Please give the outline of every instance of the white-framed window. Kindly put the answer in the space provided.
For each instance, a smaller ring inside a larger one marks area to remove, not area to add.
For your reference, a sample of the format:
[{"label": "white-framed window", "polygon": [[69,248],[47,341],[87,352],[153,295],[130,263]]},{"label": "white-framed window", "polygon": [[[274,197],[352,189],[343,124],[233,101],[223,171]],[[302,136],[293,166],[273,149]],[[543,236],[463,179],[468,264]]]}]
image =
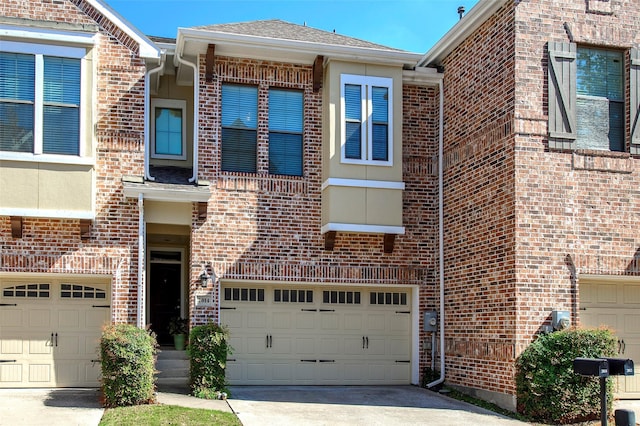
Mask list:
[{"label": "white-framed window", "polygon": [[86,48],[4,41],[0,46],[0,153],[9,153],[17,159],[27,159],[36,157],[49,158],[64,156],[71,157],[83,156],[83,140],[84,118],[82,112],[86,94],[84,92],[84,58],[87,52]]},{"label": "white-framed window", "polygon": [[393,165],[393,95],[392,91],[393,79],[391,78],[343,74],[341,78],[341,161],[345,163],[389,166]]},{"label": "white-framed window", "polygon": [[152,99],[151,104],[152,115],[151,124],[151,158],[163,159],[186,160],[186,100]]}]

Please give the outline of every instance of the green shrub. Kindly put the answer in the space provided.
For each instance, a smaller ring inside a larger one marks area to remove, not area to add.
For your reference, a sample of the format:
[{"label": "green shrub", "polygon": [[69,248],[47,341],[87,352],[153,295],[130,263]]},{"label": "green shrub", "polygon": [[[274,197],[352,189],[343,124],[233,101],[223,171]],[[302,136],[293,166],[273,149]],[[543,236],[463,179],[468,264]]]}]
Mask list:
[{"label": "green shrub", "polygon": [[157,344],[155,337],[146,330],[127,324],[107,325],[103,330],[100,346],[102,375],[102,387],[106,407],[128,406],[151,403],[155,402],[154,365]]},{"label": "green shrub", "polygon": [[[573,359],[580,357],[593,358],[613,356],[616,340],[611,331],[606,329],[588,330],[571,329],[542,335],[521,354],[516,363],[517,408],[519,412],[533,420],[557,424],[564,424],[599,419],[600,415],[600,382],[598,377],[586,377],[573,373]],[[610,412],[613,392],[612,379],[607,379],[608,409]]]},{"label": "green shrub", "polygon": [[203,398],[215,398],[222,392],[226,392],[225,372],[227,357],[231,352],[229,344],[229,333],[227,329],[211,322],[206,325],[195,326],[191,329],[188,351],[190,359],[190,382],[193,395]]}]

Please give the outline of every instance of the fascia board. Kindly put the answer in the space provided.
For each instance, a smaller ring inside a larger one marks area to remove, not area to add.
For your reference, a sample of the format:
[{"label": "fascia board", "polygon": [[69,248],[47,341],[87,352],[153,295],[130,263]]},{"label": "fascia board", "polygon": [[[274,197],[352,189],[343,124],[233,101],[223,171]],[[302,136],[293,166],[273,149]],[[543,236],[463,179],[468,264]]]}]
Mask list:
[{"label": "fascia board", "polygon": [[449,54],[501,7],[509,0],[480,0],[471,10],[448,31],[419,61],[417,66],[440,65],[443,59]]},{"label": "fascia board", "polygon": [[101,0],[86,0],[89,4],[106,17],[122,30],[130,37],[139,44],[139,57],[147,59],[160,59],[161,51],[155,44],[117,12]]},{"label": "fascia board", "polygon": [[444,74],[436,72],[436,70],[432,68],[416,68],[416,70],[403,70],[403,83],[421,86],[438,86],[443,80]]},{"label": "fascia board", "polygon": [[[186,43],[190,41],[206,44],[221,44],[240,47],[253,46],[257,48],[290,53],[306,54],[313,58],[318,55],[323,55],[335,59],[341,59],[359,62],[378,63],[401,66],[406,64],[413,65],[421,58],[420,54],[407,52],[393,51],[388,51],[358,47],[329,45],[320,43],[291,40],[276,39],[264,37],[225,33],[188,28],[178,28],[178,35],[176,45],[176,50],[179,54],[183,53]],[[205,54],[203,50],[198,54]]]}]

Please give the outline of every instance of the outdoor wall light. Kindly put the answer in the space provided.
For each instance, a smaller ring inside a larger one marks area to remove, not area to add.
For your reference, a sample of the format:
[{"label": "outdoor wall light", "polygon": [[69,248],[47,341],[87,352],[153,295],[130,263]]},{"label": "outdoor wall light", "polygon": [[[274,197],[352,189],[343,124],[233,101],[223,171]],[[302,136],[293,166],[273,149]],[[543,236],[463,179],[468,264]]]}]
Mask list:
[{"label": "outdoor wall light", "polygon": [[203,268],[201,273],[199,276],[200,287],[207,287],[207,282],[210,280],[215,283],[216,277],[215,273],[213,270],[211,274],[208,273],[207,268],[207,267],[203,265]]},{"label": "outdoor wall light", "polygon": [[552,313],[552,326],[554,330],[563,330],[568,328],[571,324],[569,311],[554,310]]}]

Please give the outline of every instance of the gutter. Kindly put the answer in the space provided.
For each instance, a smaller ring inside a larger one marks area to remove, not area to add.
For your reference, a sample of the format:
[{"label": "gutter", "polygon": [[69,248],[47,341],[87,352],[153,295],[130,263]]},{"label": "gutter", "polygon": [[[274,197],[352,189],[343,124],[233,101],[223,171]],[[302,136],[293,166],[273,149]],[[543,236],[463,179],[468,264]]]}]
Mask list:
[{"label": "gutter", "polygon": [[155,178],[150,175],[149,171],[150,159],[149,160],[150,152],[150,138],[149,123],[151,119],[150,114],[150,78],[152,74],[156,74],[164,68],[166,57],[165,51],[163,51],[160,57],[159,65],[145,73],[144,108],[144,174],[145,180],[155,181]]},{"label": "gutter", "polygon": [[[193,129],[193,159],[192,176],[189,180],[190,183],[197,182],[198,170],[198,156],[199,118],[199,81],[200,79],[198,66],[194,63],[190,62],[183,58],[185,42],[183,37],[177,45],[174,57],[179,63],[191,67],[193,70],[194,75],[193,108],[193,120],[194,124]],[[196,55],[196,62],[198,59]]]},{"label": "gutter", "polygon": [[448,55],[472,33],[476,30],[490,17],[509,0],[479,0],[477,4],[460,20],[417,62],[418,67],[434,65],[440,65],[444,58]]},{"label": "gutter", "polygon": [[444,218],[443,209],[444,205],[443,200],[443,121],[444,99],[443,81],[441,79],[438,83],[440,100],[439,98],[439,127],[438,150],[438,191],[439,233],[438,237],[439,241],[439,274],[440,296],[440,313],[439,317],[440,323],[440,377],[436,380],[426,385],[427,389],[445,382],[445,340],[444,336],[445,330],[444,323],[445,325],[444,280]]},{"label": "gutter", "polygon": [[139,222],[138,237],[138,281],[137,304],[137,328],[144,328],[146,323],[145,314],[145,293],[146,281],[145,258],[145,234],[144,211],[144,196],[141,192],[138,196]]}]

